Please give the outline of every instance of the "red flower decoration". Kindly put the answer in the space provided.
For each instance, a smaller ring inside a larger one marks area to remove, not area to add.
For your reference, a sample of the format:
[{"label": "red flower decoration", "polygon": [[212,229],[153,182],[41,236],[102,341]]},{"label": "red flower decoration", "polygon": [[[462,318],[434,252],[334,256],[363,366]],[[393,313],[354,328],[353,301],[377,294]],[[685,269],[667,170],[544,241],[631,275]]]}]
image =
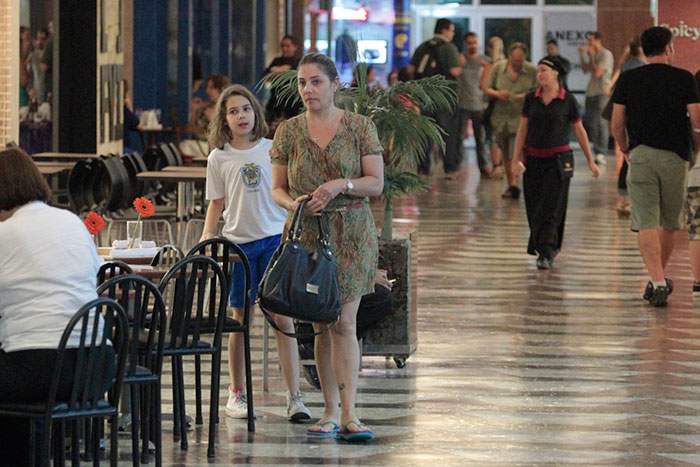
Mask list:
[{"label": "red flower decoration", "polygon": [[133,203],[134,207],[139,214],[141,216],[145,218],[154,215],[155,211],[154,206],[151,201],[142,197],[140,197],[135,199]]},{"label": "red flower decoration", "polygon": [[90,212],[83,221],[86,227],[90,234],[95,235],[101,231],[105,226],[105,220],[100,215],[95,212]]}]

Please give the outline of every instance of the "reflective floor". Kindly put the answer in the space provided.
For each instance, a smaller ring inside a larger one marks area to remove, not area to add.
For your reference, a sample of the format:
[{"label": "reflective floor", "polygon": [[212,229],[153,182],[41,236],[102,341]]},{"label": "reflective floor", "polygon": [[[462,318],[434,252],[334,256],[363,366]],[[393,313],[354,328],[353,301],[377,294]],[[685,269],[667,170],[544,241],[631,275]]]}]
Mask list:
[{"label": "reflective floor", "polygon": [[[403,370],[381,357],[364,358],[358,396],[359,416],[375,430],[376,440],[364,445],[306,440],[306,426],[287,423],[284,412],[284,391],[273,348],[270,393],[262,393],[262,321],[259,316],[253,345],[257,431],[249,435],[244,421],[227,419],[223,409],[227,399],[226,384],[222,384],[216,460],[206,461],[206,423],[190,432],[190,448],[185,453],[173,439],[171,421],[164,422],[165,465],[257,464],[262,465],[327,464],[439,466],[450,465],[700,465],[700,303],[694,307],[691,293],[692,279],[687,258],[687,242],[682,235],[673,256],[671,276],[677,286],[667,309],[653,309],[640,298],[647,280],[628,221],[617,220],[615,178],[610,165],[599,180],[592,180],[581,158],[572,184],[564,246],[551,271],[537,271],[534,258],[525,254],[528,231],[523,201],[502,200],[503,181],[481,180],[470,165],[456,182],[434,177],[431,192],[401,201],[396,210],[396,229],[419,231],[419,346]],[[321,394],[301,379],[306,402],[316,416],[321,414]],[[169,413],[172,400],[169,371],[164,377],[164,411]],[[121,444],[121,461],[129,465],[129,445],[126,437]],[[192,365],[186,367],[187,389],[192,392],[194,375]]]}]

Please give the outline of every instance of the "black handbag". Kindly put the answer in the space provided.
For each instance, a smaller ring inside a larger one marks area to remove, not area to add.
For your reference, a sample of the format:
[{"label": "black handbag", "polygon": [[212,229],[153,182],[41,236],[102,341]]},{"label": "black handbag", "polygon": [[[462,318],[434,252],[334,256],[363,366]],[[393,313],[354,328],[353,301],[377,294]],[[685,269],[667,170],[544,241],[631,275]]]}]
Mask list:
[{"label": "black handbag", "polygon": [[[307,199],[299,204],[294,213],[286,241],[275,252],[263,275],[258,288],[259,305],[272,327],[282,332],[267,313],[271,312],[304,321],[333,324],[341,317],[341,296],[338,281],[338,274],[333,255],[329,247],[329,234],[324,213],[318,216],[319,236],[317,250],[312,253],[307,252],[300,241],[304,216],[303,212],[306,206]],[[297,335],[284,332],[288,336],[293,337]]]}]

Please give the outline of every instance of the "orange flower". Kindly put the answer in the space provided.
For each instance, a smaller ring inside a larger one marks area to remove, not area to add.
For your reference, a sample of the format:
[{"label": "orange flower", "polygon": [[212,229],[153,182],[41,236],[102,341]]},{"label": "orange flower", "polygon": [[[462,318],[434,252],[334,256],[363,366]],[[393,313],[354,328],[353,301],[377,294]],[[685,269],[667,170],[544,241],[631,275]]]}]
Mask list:
[{"label": "orange flower", "polygon": [[95,235],[101,231],[105,226],[105,221],[100,215],[95,212],[90,212],[83,221],[86,227],[90,234]]},{"label": "orange flower", "polygon": [[140,197],[135,199],[133,203],[134,207],[141,217],[145,218],[154,215],[155,209],[151,201],[142,197]]}]

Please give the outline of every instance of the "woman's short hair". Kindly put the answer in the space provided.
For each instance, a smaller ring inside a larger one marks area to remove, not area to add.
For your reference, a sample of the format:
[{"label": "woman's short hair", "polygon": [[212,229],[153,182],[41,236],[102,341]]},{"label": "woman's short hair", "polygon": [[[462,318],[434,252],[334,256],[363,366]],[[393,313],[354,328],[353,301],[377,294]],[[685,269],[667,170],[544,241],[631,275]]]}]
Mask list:
[{"label": "woman's short hair", "polygon": [[215,106],[214,113],[209,124],[208,135],[209,147],[222,149],[225,144],[231,141],[233,135],[228,125],[226,118],[226,103],[229,98],[237,95],[246,98],[250,103],[253,109],[255,117],[255,121],[253,129],[251,133],[251,141],[257,141],[266,135],[269,129],[265,119],[264,111],[261,105],[254,95],[245,87],[237,84],[228,87],[223,90]]},{"label": "woman's short hair", "polygon": [[39,201],[48,202],[51,195],[51,190],[31,158],[25,151],[19,148],[9,148],[0,151],[0,210],[10,210],[33,201]]},{"label": "woman's short hair", "polygon": [[230,81],[226,76],[219,74],[210,75],[207,79],[207,82],[211,81],[213,86],[221,92],[230,85]]},{"label": "woman's short hair", "polygon": [[323,54],[317,53],[311,53],[304,56],[299,63],[299,68],[303,65],[310,64],[314,64],[318,66],[321,70],[329,79],[332,83],[338,76],[338,72],[336,67],[332,60],[327,56]]}]

